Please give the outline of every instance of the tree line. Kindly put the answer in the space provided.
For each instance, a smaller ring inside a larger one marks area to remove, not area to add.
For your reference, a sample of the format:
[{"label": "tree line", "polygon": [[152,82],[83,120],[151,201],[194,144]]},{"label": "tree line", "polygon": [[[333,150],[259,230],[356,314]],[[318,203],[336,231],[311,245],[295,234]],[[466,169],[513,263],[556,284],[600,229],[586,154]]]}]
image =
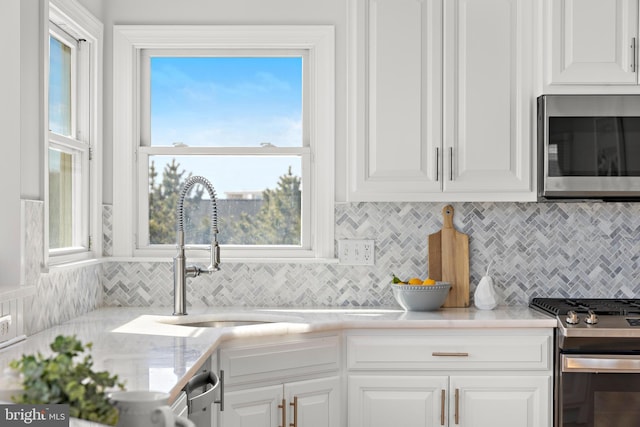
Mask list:
[{"label": "tree line", "polygon": [[[218,215],[219,234],[218,239],[221,244],[250,245],[301,245],[301,178],[292,174],[290,166],[288,171],[279,177],[276,188],[263,190],[259,210],[254,214],[239,212],[231,217]],[[151,244],[174,244],[176,240],[176,214],[179,195],[186,181],[193,174],[181,168],[175,158],[164,167],[161,178],[152,160],[149,172],[149,235]],[[203,198],[205,191],[201,185],[195,185],[186,196],[184,204],[186,221],[185,226],[186,239],[188,244],[207,244],[211,242],[209,200]],[[218,207],[227,200],[218,198]]]}]

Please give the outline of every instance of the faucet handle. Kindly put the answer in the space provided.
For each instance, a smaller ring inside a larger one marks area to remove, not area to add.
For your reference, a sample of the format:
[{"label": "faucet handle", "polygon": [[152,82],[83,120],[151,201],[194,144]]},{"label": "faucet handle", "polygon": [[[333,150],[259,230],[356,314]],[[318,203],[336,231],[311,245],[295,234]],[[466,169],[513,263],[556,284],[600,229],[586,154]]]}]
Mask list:
[{"label": "faucet handle", "polygon": [[217,241],[214,241],[211,246],[210,249],[210,260],[211,258],[210,264],[208,268],[209,272],[213,272],[221,270],[219,266],[220,262],[220,249],[219,245]]}]

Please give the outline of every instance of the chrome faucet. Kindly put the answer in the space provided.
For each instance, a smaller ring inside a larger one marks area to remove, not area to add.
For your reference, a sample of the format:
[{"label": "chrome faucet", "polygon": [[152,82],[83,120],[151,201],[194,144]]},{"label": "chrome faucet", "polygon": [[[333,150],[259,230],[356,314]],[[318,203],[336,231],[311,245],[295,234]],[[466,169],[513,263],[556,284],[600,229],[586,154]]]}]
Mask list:
[{"label": "chrome faucet", "polygon": [[[174,260],[174,310],[173,315],[186,315],[186,282],[188,277],[196,277],[203,273],[212,273],[220,270],[219,266],[220,262],[220,248],[217,239],[218,232],[217,223],[217,201],[215,189],[207,179],[201,176],[194,176],[187,179],[179,197],[177,211],[177,248],[178,252]],[[205,269],[195,266],[186,266],[184,227],[184,199],[192,187],[196,183],[202,184],[209,194],[211,202],[211,244],[208,248],[210,252],[210,265]]]}]

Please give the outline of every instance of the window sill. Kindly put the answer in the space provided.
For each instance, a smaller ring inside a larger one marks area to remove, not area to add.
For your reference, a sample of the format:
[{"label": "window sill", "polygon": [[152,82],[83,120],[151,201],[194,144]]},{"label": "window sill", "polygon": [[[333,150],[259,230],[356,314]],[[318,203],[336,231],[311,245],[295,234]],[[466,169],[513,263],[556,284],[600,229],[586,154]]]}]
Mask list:
[{"label": "window sill", "polygon": [[61,271],[91,266],[100,264],[104,262],[104,258],[92,258],[90,259],[80,260],[54,264],[50,264],[42,269],[42,273],[48,273]]}]

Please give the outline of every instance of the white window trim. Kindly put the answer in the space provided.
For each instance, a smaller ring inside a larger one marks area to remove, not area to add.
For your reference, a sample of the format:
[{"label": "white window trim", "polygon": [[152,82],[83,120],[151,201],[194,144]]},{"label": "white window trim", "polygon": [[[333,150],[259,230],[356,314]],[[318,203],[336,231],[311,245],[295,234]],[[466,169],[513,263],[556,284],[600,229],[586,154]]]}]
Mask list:
[{"label": "white window trim", "polygon": [[333,26],[318,25],[300,26],[238,26],[132,25],[115,25],[114,29],[113,114],[114,167],[113,230],[113,256],[123,258],[136,257],[173,257],[176,250],[137,250],[135,234],[137,221],[135,194],[136,170],[136,153],[140,136],[140,57],[142,49],[298,49],[309,50],[309,90],[311,94],[309,106],[309,136],[312,155],[311,185],[307,195],[312,206],[310,249],[296,249],[260,247],[243,249],[226,245],[221,253],[222,259],[266,258],[275,259],[309,258],[324,259],[334,258],[335,124],[335,47]]},{"label": "white window trim", "polygon": [[[163,245],[149,245],[149,207],[148,200],[149,178],[149,155],[167,155],[171,156],[192,155],[225,156],[298,156],[302,166],[301,186],[302,200],[302,224],[310,224],[312,208],[310,198],[305,196],[311,192],[310,186],[311,154],[309,132],[309,107],[305,104],[302,109],[303,123],[302,145],[295,147],[187,147],[152,146],[150,133],[151,127],[150,103],[145,101],[150,98],[148,82],[150,82],[150,57],[200,57],[204,56],[296,57],[302,57],[303,75],[302,103],[309,100],[309,56],[307,50],[293,49],[284,50],[280,49],[259,50],[243,49],[143,49],[141,53],[140,71],[141,79],[140,145],[136,153],[138,166],[137,193],[133,194],[137,204],[136,256],[154,256],[162,251],[166,256],[175,255],[175,243]],[[235,257],[249,257],[271,252],[276,253],[280,256],[300,256],[301,249],[311,254],[312,246],[310,226],[303,226],[301,232],[301,245],[288,247],[284,246],[260,246],[254,245],[249,248],[239,246],[225,245],[225,252],[232,248]],[[208,253],[193,251],[191,256],[206,257]],[[217,183],[213,181],[214,188]]]},{"label": "white window trim", "polygon": [[[51,267],[56,267],[84,260],[100,258],[102,254],[102,131],[102,86],[103,24],[74,0],[50,0],[42,16],[43,34],[43,118],[43,149],[44,215],[43,268],[46,272]],[[49,30],[50,22],[75,38],[86,40],[83,52],[90,57],[85,63],[88,68],[81,73],[89,76],[88,81],[80,79],[79,83],[89,89],[78,93],[86,93],[86,98],[77,103],[88,107],[77,112],[77,121],[85,125],[78,125],[74,132],[79,132],[78,138],[89,143],[92,161],[88,176],[89,184],[83,189],[83,198],[89,201],[84,205],[81,223],[73,226],[88,227],[88,234],[91,239],[91,249],[78,251],[72,249],[61,251],[49,249],[49,167],[48,154],[51,139],[57,139],[59,143],[61,137],[51,137],[49,130],[48,92],[49,64]]]}]

